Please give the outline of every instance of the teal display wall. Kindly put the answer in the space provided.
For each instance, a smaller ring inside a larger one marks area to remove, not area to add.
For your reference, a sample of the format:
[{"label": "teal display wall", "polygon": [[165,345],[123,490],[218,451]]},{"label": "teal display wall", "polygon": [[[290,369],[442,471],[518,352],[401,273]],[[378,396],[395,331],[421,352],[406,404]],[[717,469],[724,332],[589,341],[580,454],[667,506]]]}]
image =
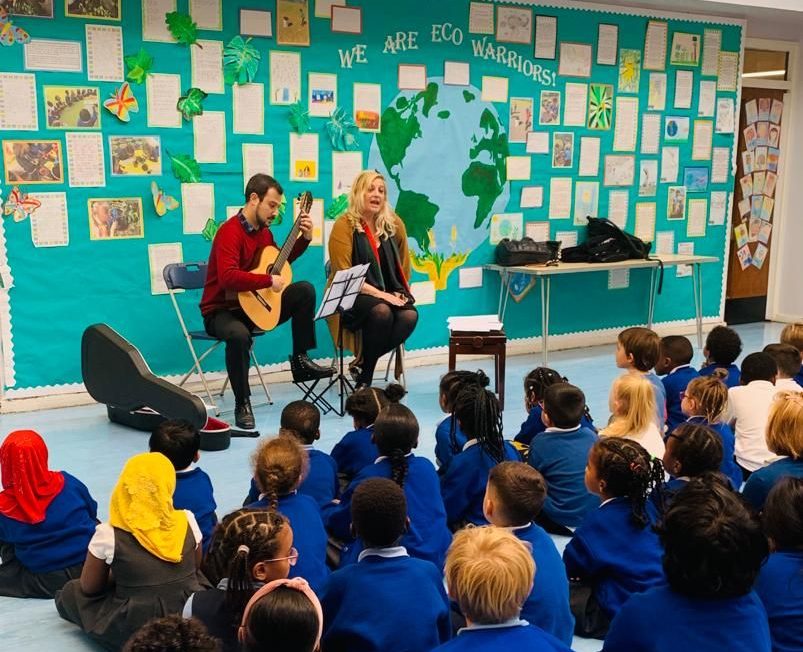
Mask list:
[{"label": "teal display wall", "polygon": [[[598,215],[607,216],[610,191],[628,191],[630,201],[624,228],[634,231],[637,203],[655,203],[657,232],[672,232],[675,252],[680,243],[692,241],[695,253],[725,258],[728,224],[705,224],[704,235],[689,235],[686,212],[681,220],[667,220],[668,187],[684,185],[684,167],[712,168],[712,160],[692,160],[693,135],[685,142],[665,142],[666,116],[689,117],[692,128],[698,116],[701,80],[717,81],[717,74],[704,76],[701,66],[673,66],[671,51],[675,33],[694,35],[702,52],[705,29],[721,34],[721,50],[741,57],[743,26],[732,21],[612,9],[477,3],[494,8],[494,34],[470,33],[470,2],[349,0],[348,6],[362,8],[360,34],[332,32],[330,19],[315,17],[315,0],[309,2],[310,45],[303,47],[279,44],[284,1],[222,3],[222,30],[200,30],[199,38],[227,43],[240,32],[240,8],[271,11],[272,38],[252,38],[261,57],[254,81],[265,84],[264,135],[233,133],[233,86],[205,98],[203,111],[225,113],[225,163],[201,163],[201,182],[214,184],[214,218],[219,222],[227,218],[227,207],[241,205],[243,188],[243,144],[271,143],[275,173],[291,199],[307,188],[329,208],[333,200],[332,142],[326,130],[327,118],[311,117],[308,131],[318,137],[318,181],[290,181],[290,106],[271,104],[270,52],[300,52],[301,103],[307,108],[309,72],[337,74],[337,105],[352,115],[355,83],[381,84],[381,132],[356,132],[355,150],[361,152],[363,167],[378,169],[387,175],[390,197],[409,228],[421,317],[409,350],[446,345],[448,315],[496,312],[499,277],[485,271],[481,287],[460,287],[460,270],[478,267],[494,259],[490,236],[515,232],[517,223],[493,215],[523,213],[523,223],[547,223],[551,238],[559,232],[584,231],[573,219],[549,219],[550,181],[554,176],[598,183]],[[69,238],[67,246],[34,247],[30,220],[3,219],[5,251],[0,263],[5,285],[5,387],[9,394],[56,385],[80,383],[80,334],[88,324],[108,322],[139,348],[156,374],[182,373],[191,363],[167,295],[151,293],[148,244],[181,243],[184,261],[206,260],[211,243],[199,233],[185,233],[183,206],[157,217],[151,195],[151,181],[181,202],[182,184],[172,173],[168,154],[195,154],[193,122],[181,120],[179,128],[149,127],[146,84],[130,83],[140,108],[125,124],[101,106],[99,130],[104,142],[105,187],[70,187],[65,129],[48,129],[45,86],[99,87],[101,102],[117,90],[121,81],[90,81],[87,76],[86,25],[122,26],[124,55],[136,55],[142,47],[154,58],[150,72],[180,75],[182,96],[191,85],[191,46],[142,40],[143,9],[172,3],[123,0],[121,20],[65,17],[65,3],[56,0],[54,18],[11,17],[33,38],[80,42],[84,61],[82,72],[27,71],[22,44],[0,48],[0,73],[35,74],[38,131],[4,129],[1,140],[57,140],[62,148],[63,182],[38,185],[2,182],[4,200],[17,184],[23,193],[66,192]],[[626,326],[645,321],[648,272],[632,272],[627,288],[608,289],[608,274],[586,274],[558,279],[552,289],[552,333],[559,334]],[[629,92],[620,91],[620,66],[597,64],[599,25],[618,26],[618,56],[623,49],[644,52],[647,27],[651,19],[667,25],[664,65],[667,83],[665,110],[648,111],[650,70],[641,70]],[[94,239],[88,206],[93,198],[141,197],[144,231],[143,237]],[[613,85],[613,111],[609,130],[565,125],[566,83]],[[159,136],[162,172],[154,176],[113,175],[109,136]],[[504,8],[525,8],[533,25],[536,15],[557,18],[555,59],[535,58],[532,29],[529,43],[505,43],[498,32],[522,28]],[[655,315],[658,323],[693,318],[691,281],[668,270]],[[508,142],[511,126],[511,98],[533,99],[533,132],[548,132],[549,154],[528,154],[524,142]],[[680,147],[678,182],[657,184],[654,197],[639,197],[639,172],[642,159],[660,161],[664,146]],[[534,291],[507,311],[506,328],[510,338],[538,336],[539,299]],[[613,151],[619,96],[639,99],[634,151]],[[589,77],[559,75],[561,42],[591,45],[592,64]],[[724,276],[722,263],[703,266],[704,317],[720,317]],[[635,172],[633,183],[619,188],[604,185],[605,155],[633,155]],[[324,284],[324,246],[312,246],[294,266],[295,277],[309,279],[321,294]],[[263,363],[285,362],[289,347],[289,327],[282,327],[260,339],[256,352]],[[580,140],[584,135],[601,139],[598,177],[579,177]],[[641,154],[642,113],[659,113],[662,128],[658,153]],[[426,91],[399,90],[399,64],[426,65]],[[542,90],[561,93],[560,124],[539,125]],[[571,167],[552,167],[556,132],[575,134]],[[691,71],[692,99],[689,108],[673,108],[677,70]],[[505,101],[483,100],[483,76],[507,78],[508,90]],[[468,63],[469,85],[444,84],[444,62]],[[530,156],[530,178],[508,181],[507,156]],[[709,199],[712,192],[732,192],[734,183],[730,154],[726,179],[687,198]],[[542,207],[520,208],[523,187],[543,187]],[[318,357],[328,357],[333,349],[326,327],[318,323]],[[714,133],[712,147],[733,149],[733,133]],[[199,319],[196,295],[181,297],[185,312]],[[290,207],[281,225],[273,227],[279,243],[290,228]],[[738,99],[738,88],[717,91],[716,98]],[[221,356],[211,359],[209,368],[224,368]],[[176,10],[189,12],[188,0],[178,0]]]}]

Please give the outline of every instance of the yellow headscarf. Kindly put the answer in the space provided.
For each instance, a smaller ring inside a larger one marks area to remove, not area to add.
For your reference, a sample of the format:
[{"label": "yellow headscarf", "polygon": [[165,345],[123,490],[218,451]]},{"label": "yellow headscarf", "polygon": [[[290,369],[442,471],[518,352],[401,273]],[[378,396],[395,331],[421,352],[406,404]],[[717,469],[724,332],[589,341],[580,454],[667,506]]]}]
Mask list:
[{"label": "yellow headscarf", "polygon": [[176,484],[176,473],[171,463],[162,453],[143,453],[130,458],[126,463],[111,496],[110,509],[110,525],[131,533],[144,548],[158,558],[175,563],[181,560],[188,527],[187,517],[184,512],[173,508],[173,495]]}]

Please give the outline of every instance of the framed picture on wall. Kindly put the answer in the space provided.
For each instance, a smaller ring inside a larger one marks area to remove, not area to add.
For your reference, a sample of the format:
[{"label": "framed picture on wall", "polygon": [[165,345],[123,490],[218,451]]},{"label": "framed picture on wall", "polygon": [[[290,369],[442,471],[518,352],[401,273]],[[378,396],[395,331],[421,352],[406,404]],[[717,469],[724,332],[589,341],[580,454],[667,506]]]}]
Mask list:
[{"label": "framed picture on wall", "polygon": [[279,45],[310,46],[309,5],[309,0],[276,0],[276,40]]},{"label": "framed picture on wall", "polygon": [[111,175],[116,176],[158,176],[162,174],[162,153],[160,136],[109,136],[109,147],[111,158]]},{"label": "framed picture on wall", "polygon": [[94,198],[88,200],[88,215],[91,240],[123,239],[144,237],[144,226],[142,200],[138,197],[129,197],[125,198]]},{"label": "framed picture on wall", "polygon": [[97,129],[101,128],[101,114],[99,102],[99,87],[63,86],[44,86],[47,129],[68,129],[72,130]]},{"label": "framed picture on wall", "polygon": [[496,40],[500,42],[524,44],[530,44],[532,40],[532,35],[533,15],[531,9],[527,8],[519,8],[503,6],[498,6],[496,14]]},{"label": "framed picture on wall", "polygon": [[122,0],[65,0],[65,16],[77,18],[89,18],[105,20],[121,20],[121,8]]},{"label": "framed picture on wall", "polygon": [[10,15],[37,17],[53,18],[53,6],[54,0],[7,0],[0,4],[7,10]]},{"label": "framed picture on wall", "polygon": [[61,140],[4,140],[2,143],[3,161],[5,172],[5,180],[7,184],[64,184],[64,172]]},{"label": "framed picture on wall", "polygon": [[698,66],[700,62],[701,50],[701,35],[678,32],[673,33],[670,61],[671,65],[680,66]]}]

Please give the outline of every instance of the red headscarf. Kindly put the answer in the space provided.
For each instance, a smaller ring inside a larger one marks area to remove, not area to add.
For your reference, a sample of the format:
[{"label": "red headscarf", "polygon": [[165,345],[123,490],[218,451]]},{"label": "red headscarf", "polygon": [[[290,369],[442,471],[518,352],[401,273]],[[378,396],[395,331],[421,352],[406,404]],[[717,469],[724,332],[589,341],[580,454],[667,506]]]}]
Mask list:
[{"label": "red headscarf", "polygon": [[15,520],[30,524],[41,523],[45,518],[45,512],[51,502],[61,491],[64,485],[63,473],[50,471],[48,467],[48,451],[44,441],[39,434],[30,430],[21,430],[10,433],[0,448],[0,468],[3,490],[0,494],[0,513]]}]

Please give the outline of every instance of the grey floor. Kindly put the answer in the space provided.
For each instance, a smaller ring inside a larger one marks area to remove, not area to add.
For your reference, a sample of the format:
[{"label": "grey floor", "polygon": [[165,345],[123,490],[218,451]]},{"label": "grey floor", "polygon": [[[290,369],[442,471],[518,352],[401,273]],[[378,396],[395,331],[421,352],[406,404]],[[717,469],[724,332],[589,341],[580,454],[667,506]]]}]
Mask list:
[{"label": "grey floor", "polygon": [[[105,519],[108,512],[108,497],[125,460],[130,456],[147,449],[147,435],[113,425],[107,421],[104,408],[100,406],[82,407],[0,416],[0,438],[15,429],[30,428],[41,433],[49,446],[51,468],[69,471],[85,483],[99,504],[99,518]],[[75,627],[60,620],[51,601],[0,599],[1,649],[56,650],[63,651],[99,649],[87,640]],[[611,382],[620,373],[614,365],[614,345],[554,352],[550,357],[550,364],[584,390],[593,416],[600,422],[608,417],[607,399]],[[200,464],[212,477],[220,515],[237,508],[246,492],[250,479],[249,456],[254,446],[253,439],[234,439],[227,451],[202,454]],[[404,402],[417,414],[422,429],[417,454],[433,458],[435,423],[443,417],[438,404],[437,382],[445,369],[441,366],[417,367],[409,371],[409,393]],[[540,363],[540,355],[511,356],[507,361],[504,423],[507,436],[512,437],[525,417],[522,380],[525,374]],[[288,383],[271,387],[275,405],[255,407],[257,426],[263,434],[276,433],[281,406],[298,397],[297,389]],[[782,324],[765,323],[736,327],[744,342],[744,354],[759,350],[766,344],[777,341]],[[327,416],[322,419],[320,448],[328,452],[351,426],[349,417]],[[601,642],[575,638],[574,649],[580,652],[599,651]],[[471,362],[491,375],[491,363]],[[697,351],[695,365],[702,361],[702,353]],[[565,546],[566,540],[558,540],[559,547]],[[254,399],[261,390],[255,387]]]}]

